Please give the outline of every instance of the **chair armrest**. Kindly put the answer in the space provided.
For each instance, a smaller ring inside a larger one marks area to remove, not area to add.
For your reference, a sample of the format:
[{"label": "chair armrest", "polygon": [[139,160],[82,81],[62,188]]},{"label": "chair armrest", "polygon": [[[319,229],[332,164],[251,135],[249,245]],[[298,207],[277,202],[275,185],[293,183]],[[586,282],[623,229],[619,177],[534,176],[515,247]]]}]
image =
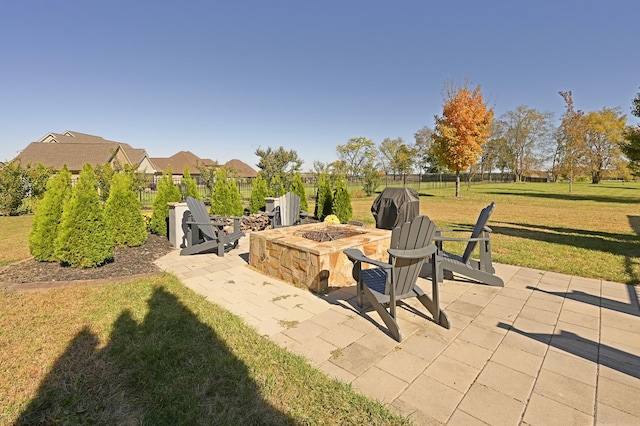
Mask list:
[{"label": "chair armrest", "polygon": [[436,236],[433,240],[436,242],[450,241],[453,242],[468,242],[477,241],[475,242],[483,241],[487,241],[490,239],[485,237],[470,238],[472,237],[467,238],[445,237],[440,236]]},{"label": "chair armrest", "polygon": [[408,259],[416,259],[425,258],[437,252],[437,247],[433,244],[428,246],[415,249],[408,250],[394,249],[388,249],[387,252],[392,256],[397,258]]},{"label": "chair armrest", "polygon": [[388,263],[374,260],[364,255],[360,250],[356,249],[346,249],[342,251],[349,259],[350,261],[355,262],[359,262],[371,264],[385,269],[391,269],[392,265]]}]

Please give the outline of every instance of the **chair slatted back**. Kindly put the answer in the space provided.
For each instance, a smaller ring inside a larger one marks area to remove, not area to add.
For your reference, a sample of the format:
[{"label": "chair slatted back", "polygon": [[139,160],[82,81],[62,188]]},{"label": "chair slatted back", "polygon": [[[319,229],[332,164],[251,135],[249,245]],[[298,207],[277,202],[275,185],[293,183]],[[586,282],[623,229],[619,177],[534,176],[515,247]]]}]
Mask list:
[{"label": "chair slatted back", "polygon": [[300,199],[298,195],[292,192],[288,192],[279,198],[279,206],[280,210],[281,226],[290,226],[295,224],[298,220],[300,212]]},{"label": "chair slatted back", "polygon": [[[478,219],[474,228],[471,234],[471,238],[480,238],[488,222],[490,217],[493,212],[495,205],[494,201],[492,203],[483,209],[480,213]],[[470,241],[467,245],[462,257],[463,262],[468,262],[474,250],[478,243],[478,241]]]},{"label": "chair slatted back", "polygon": [[206,210],[205,204],[200,200],[194,198],[189,195],[186,200],[189,210],[192,216],[194,221],[199,224],[198,227],[201,231],[208,239],[213,240],[217,238],[216,232],[212,224],[211,225],[211,220]]},{"label": "chair slatted back", "polygon": [[[423,215],[413,219],[392,230],[391,242],[390,247],[395,249],[408,250],[416,249],[425,247],[431,244],[436,233],[437,227],[428,217]],[[406,259],[395,259],[395,263],[394,268],[396,287],[395,291],[397,295],[404,294],[412,290],[413,286],[415,285],[425,259],[412,260]],[[389,294],[389,289],[385,289],[386,293]]]}]

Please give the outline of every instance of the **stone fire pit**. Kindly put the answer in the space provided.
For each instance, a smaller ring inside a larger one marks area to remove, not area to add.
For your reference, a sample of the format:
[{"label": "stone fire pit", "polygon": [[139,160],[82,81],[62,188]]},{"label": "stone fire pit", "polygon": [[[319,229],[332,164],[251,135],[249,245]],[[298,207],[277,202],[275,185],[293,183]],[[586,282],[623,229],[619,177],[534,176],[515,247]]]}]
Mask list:
[{"label": "stone fire pit", "polygon": [[386,261],[388,257],[387,250],[389,246],[391,231],[373,228],[367,228],[349,225],[338,225],[322,223],[302,225],[252,232],[250,236],[249,264],[264,274],[319,293],[324,293],[331,287],[342,287],[355,284],[351,275],[352,264],[342,252],[345,248],[357,248],[373,259]]}]

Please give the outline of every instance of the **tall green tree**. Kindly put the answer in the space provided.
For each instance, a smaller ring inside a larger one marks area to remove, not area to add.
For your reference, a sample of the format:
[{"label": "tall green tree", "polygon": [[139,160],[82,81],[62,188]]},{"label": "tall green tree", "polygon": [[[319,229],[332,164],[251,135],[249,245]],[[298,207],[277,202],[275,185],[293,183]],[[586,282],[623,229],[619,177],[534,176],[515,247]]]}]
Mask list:
[{"label": "tall green tree", "polygon": [[460,172],[466,170],[477,162],[482,153],[482,147],[486,142],[490,132],[494,113],[493,108],[488,108],[478,85],[475,89],[470,89],[466,82],[461,88],[449,82],[445,87],[445,97],[442,116],[435,116],[434,144],[432,150],[434,155],[438,158],[438,162],[444,165],[456,174],[456,188],[455,193],[456,197],[460,196]]},{"label": "tall green tree", "polygon": [[80,268],[89,268],[99,266],[113,258],[114,251],[113,238],[106,223],[104,212],[98,191],[98,182],[93,168],[90,164],[86,164],[81,171],[76,185],[69,200],[64,207],[55,243],[55,256],[61,263]]},{"label": "tall green tree", "polygon": [[[629,159],[629,168],[634,176],[640,176],[640,125],[636,126],[628,126],[625,131],[625,140],[621,146],[622,153]],[[633,100],[632,103],[631,113],[640,119],[640,91]]]},{"label": "tall green tree", "polygon": [[532,108],[521,105],[515,109],[506,112],[495,122],[493,137],[503,142],[501,156],[510,170],[515,174],[517,183],[522,181],[526,175],[541,168],[544,161],[544,148],[551,137],[553,129],[551,124],[552,114],[540,112]]},{"label": "tall green tree", "polygon": [[338,145],[336,149],[339,159],[343,162],[346,167],[345,173],[350,176],[361,176],[364,166],[375,160],[378,154],[378,151],[374,142],[371,140],[361,136],[349,139],[347,143],[343,145]]},{"label": "tall green tree", "polygon": [[415,153],[415,159],[414,166],[417,168],[419,175],[430,173],[436,173],[441,171],[436,158],[433,154],[431,150],[433,143],[433,139],[434,131],[427,126],[425,126],[417,131],[414,135],[415,142],[413,146],[413,149]]},{"label": "tall green tree", "polygon": [[270,147],[264,149],[258,148],[254,154],[260,158],[256,166],[261,170],[269,188],[273,188],[272,180],[277,177],[284,188],[290,188],[295,173],[300,171],[303,163],[295,150],[285,150],[282,146],[275,150]]},{"label": "tall green tree", "polygon": [[573,183],[583,164],[585,156],[586,135],[585,114],[580,110],[575,109],[574,103],[571,90],[558,92],[565,102],[565,111],[562,117],[560,126],[557,133],[558,148],[556,151],[557,163],[561,173],[565,175],[569,181],[569,192],[572,193]]},{"label": "tall green tree", "polygon": [[626,117],[618,108],[605,108],[601,110],[589,112],[585,117],[585,125],[586,129],[585,140],[586,147],[585,151],[586,165],[591,175],[592,183],[596,184],[600,183],[607,171],[615,167],[621,159],[622,155],[621,146],[624,141],[624,134],[626,126]]},{"label": "tall green tree", "polygon": [[5,215],[16,215],[18,212],[24,198],[26,190],[23,179],[23,171],[21,168],[20,163],[14,161],[0,167],[0,214]]},{"label": "tall green tree", "polygon": [[153,212],[151,218],[150,228],[151,232],[158,235],[167,236],[169,212],[169,204],[167,203],[181,201],[182,197],[178,188],[173,181],[171,166],[170,168],[169,166],[158,183],[156,197],[153,203]]},{"label": "tall green tree", "polygon": [[379,152],[381,161],[384,169],[387,174],[392,173],[395,182],[396,175],[399,171],[399,158],[398,158],[401,148],[404,144],[403,138],[399,137],[394,139],[386,138],[380,143]]},{"label": "tall green tree", "polygon": [[130,175],[121,172],[115,174],[112,178],[109,197],[105,204],[105,211],[106,223],[113,238],[113,244],[122,247],[134,247],[143,245],[146,241],[148,236],[145,221],[141,211],[141,205],[138,197],[133,188],[133,182]]},{"label": "tall green tree", "polygon": [[30,251],[34,258],[39,261],[54,262],[59,260],[55,255],[55,242],[64,207],[71,195],[72,189],[71,174],[65,164],[60,172],[49,179],[45,193],[33,220],[32,227],[29,237],[29,245]]}]

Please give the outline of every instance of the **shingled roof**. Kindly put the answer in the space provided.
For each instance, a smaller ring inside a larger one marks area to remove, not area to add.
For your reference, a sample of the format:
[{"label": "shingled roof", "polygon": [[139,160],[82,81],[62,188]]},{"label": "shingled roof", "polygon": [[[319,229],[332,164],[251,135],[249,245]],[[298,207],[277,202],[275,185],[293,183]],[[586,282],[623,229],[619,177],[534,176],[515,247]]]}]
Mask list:
[{"label": "shingled roof", "polygon": [[225,165],[226,168],[236,170],[237,174],[235,175],[240,178],[253,178],[257,176],[257,171],[247,164],[238,159],[229,160]]},{"label": "shingled roof", "polygon": [[59,170],[66,164],[72,173],[80,171],[85,163],[95,165],[104,165],[116,159],[123,165],[130,164],[138,167],[148,155],[144,149],[133,148],[129,144],[107,140],[101,137],[68,130],[61,134],[55,133],[48,133],[37,142],[30,143],[16,158],[23,164],[39,164]]},{"label": "shingled roof", "polygon": [[151,161],[159,172],[165,172],[170,165],[173,174],[182,174],[186,165],[188,166],[190,175],[201,175],[198,166],[215,166],[218,164],[214,160],[208,159],[203,159],[188,151],[181,151],[168,158],[150,158]]},{"label": "shingled roof", "polygon": [[118,151],[125,153],[121,149],[118,144],[108,143],[74,144],[68,143],[48,143],[34,142],[29,145],[20,153],[16,159],[23,165],[40,163],[47,167],[51,167],[55,170],[60,170],[66,164],[71,173],[80,171],[86,162],[92,165],[103,165],[111,162],[117,155]]}]

